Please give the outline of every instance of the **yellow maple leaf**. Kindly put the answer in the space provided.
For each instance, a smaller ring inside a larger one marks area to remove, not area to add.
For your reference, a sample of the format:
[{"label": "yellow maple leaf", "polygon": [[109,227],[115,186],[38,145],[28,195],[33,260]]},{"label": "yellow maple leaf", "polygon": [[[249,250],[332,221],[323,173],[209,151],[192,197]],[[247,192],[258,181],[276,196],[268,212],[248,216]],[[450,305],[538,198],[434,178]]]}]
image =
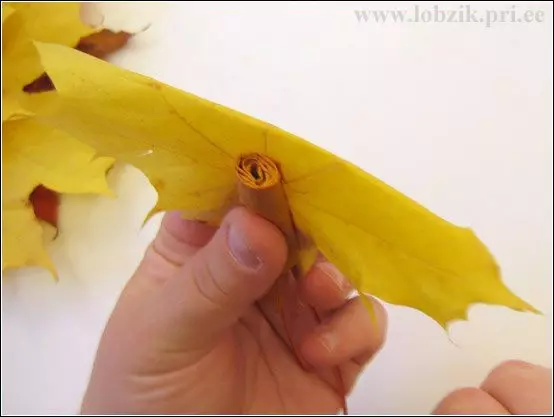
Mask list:
[{"label": "yellow maple leaf", "polygon": [[79,3],[2,3],[2,12],[2,169],[3,262],[2,269],[26,266],[43,266],[56,276],[56,272],[44,247],[43,228],[36,216],[34,208],[30,201],[30,194],[40,185],[51,192],[66,193],[87,193],[112,194],[104,177],[114,160],[108,157],[94,159],[95,149],[76,140],[66,133],[39,122],[28,106],[43,99],[43,95],[29,95],[23,92],[23,87],[45,73],[32,40],[55,42],[72,47],[81,38],[98,30],[85,26],[79,19]]},{"label": "yellow maple leaf", "polygon": [[87,36],[100,30],[98,27],[92,27],[85,24],[81,18],[81,8],[82,4],[79,2],[32,2],[30,3],[22,2],[6,4],[15,10],[21,18],[24,24],[24,30],[31,39],[38,41],[59,44],[74,47],[82,37]]},{"label": "yellow maple leaf", "polygon": [[311,242],[352,281],[359,291],[370,293],[385,301],[418,309],[444,327],[453,320],[465,318],[468,307],[475,302],[504,306],[515,310],[538,312],[535,308],[512,292],[501,280],[500,270],[490,252],[470,229],[453,225],[354,165],[302,139],[271,125],[143,76],[114,66],[72,50],[49,44],[38,46],[42,64],[58,90],[49,106],[44,106],[41,119],[89,144],[100,153],[134,165],[145,173],[158,191],[159,199],[156,210],[180,209],[189,217],[217,222],[237,197],[237,164],[249,155],[258,160],[239,172],[261,189],[277,169],[296,229]]}]

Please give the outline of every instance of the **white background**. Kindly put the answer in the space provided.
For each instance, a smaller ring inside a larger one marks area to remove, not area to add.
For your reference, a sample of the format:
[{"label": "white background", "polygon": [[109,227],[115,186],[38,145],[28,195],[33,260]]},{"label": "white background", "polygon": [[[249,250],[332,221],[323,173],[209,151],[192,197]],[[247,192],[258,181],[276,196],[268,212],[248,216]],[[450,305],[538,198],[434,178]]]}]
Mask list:
[{"label": "white background", "polygon": [[[479,305],[472,308],[467,322],[455,324],[448,335],[424,315],[406,308],[389,306],[390,330],[386,346],[363,375],[349,401],[352,413],[426,413],[449,391],[459,386],[479,384],[493,366],[506,359],[517,358],[552,365],[552,5],[546,2],[532,7],[546,10],[545,23],[499,23],[489,28],[477,23],[394,24],[358,23],[354,9],[414,9],[410,3],[344,2],[339,3],[301,2],[240,4],[215,3],[117,4],[103,6],[108,26],[136,31],[149,23],[149,29],[135,37],[125,50],[113,56],[112,62],[268,121],[322,146],[366,169],[447,219],[473,228],[496,256],[508,286],[546,314],[539,316]],[[141,228],[142,218],[154,204],[156,195],[142,174],[130,167],[121,167],[110,174],[110,182],[119,194],[117,199],[93,197],[66,197],[63,202],[60,237],[49,248],[62,277],[56,285],[45,271],[27,269],[8,273],[3,276],[2,371],[3,413],[77,413],[101,330],[121,289],[159,225],[159,216]],[[500,10],[511,4],[479,2],[472,8]],[[459,3],[449,3],[444,8],[457,8]]]}]

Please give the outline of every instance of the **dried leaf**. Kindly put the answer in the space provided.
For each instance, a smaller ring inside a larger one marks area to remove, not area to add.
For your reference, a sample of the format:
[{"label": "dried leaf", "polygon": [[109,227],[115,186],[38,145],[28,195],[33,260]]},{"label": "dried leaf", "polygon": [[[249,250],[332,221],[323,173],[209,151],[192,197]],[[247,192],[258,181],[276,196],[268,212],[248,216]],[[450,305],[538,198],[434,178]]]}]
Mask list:
[{"label": "dried leaf", "polygon": [[75,48],[87,54],[100,58],[104,58],[108,55],[124,47],[133,35],[130,33],[123,31],[114,32],[108,29],[104,29],[101,31],[90,35],[81,39]]},{"label": "dried leaf", "polygon": [[58,225],[58,212],[60,196],[58,193],[47,188],[42,185],[38,185],[29,196],[29,200],[32,206],[36,218],[46,222],[56,228]]},{"label": "dried leaf", "polygon": [[28,110],[24,108],[20,101],[21,101],[20,92],[15,91],[10,94],[3,94],[2,105],[2,121],[15,120],[19,120],[17,119],[32,117],[33,114]]},{"label": "dried leaf", "polygon": [[19,3],[9,3],[9,6],[15,10],[23,23],[23,29],[28,37],[37,41],[72,46],[76,45],[80,39],[98,31],[98,29],[87,25],[81,20],[81,8],[82,4],[79,2],[23,2]]},{"label": "dried leaf", "polygon": [[42,63],[56,86],[52,105],[44,108],[42,120],[77,137],[101,153],[136,166],[144,172],[158,191],[159,199],[155,210],[180,209],[189,218],[208,219],[217,224],[237,195],[237,162],[244,154],[257,153],[268,157],[278,165],[295,227],[312,240],[318,249],[348,277],[360,292],[367,292],[387,302],[412,307],[421,311],[444,327],[454,320],[465,319],[468,307],[476,302],[504,306],[515,310],[538,312],[535,308],[512,292],[502,281],[499,268],[490,252],[470,229],[451,224],[366,172],[330,153],[278,128],[240,113],[78,52],[54,45],[40,44],[38,48]]},{"label": "dried leaf", "polygon": [[[298,307],[304,305],[300,302],[298,286],[294,279],[302,274],[302,266],[305,262],[307,256],[311,256],[313,245],[302,246],[309,241],[301,239],[294,225],[279,167],[274,161],[264,155],[255,153],[241,156],[238,161],[236,167],[238,182],[237,192],[239,202],[253,212],[267,219],[280,229],[284,236],[288,247],[288,258],[283,272],[266,296],[269,302],[260,304],[260,310],[264,315],[267,307],[271,309],[266,321],[271,324],[272,311],[276,309],[283,325],[282,330],[275,328],[276,332],[291,349],[298,360],[299,365],[309,369],[301,353],[300,346],[304,335],[314,330],[321,323],[321,319],[316,310],[307,306],[299,314]],[[321,375],[322,380],[328,383],[331,389],[335,390],[341,399],[343,411],[347,415],[346,398],[346,389],[339,366],[331,371]],[[293,333],[292,329],[297,329],[302,331]]]},{"label": "dried leaf", "polygon": [[22,88],[25,93],[40,93],[54,90],[54,86],[49,76],[45,72],[36,79]]},{"label": "dried leaf", "polygon": [[[110,54],[120,49],[126,45],[128,41],[133,35],[125,31],[114,32],[108,29],[104,29],[99,32],[93,33],[81,39],[77,45],[76,49],[98,58],[104,58]],[[45,72],[36,79],[23,87],[23,91],[27,93],[40,93],[54,90],[54,86],[49,76]]]},{"label": "dried leaf", "polygon": [[27,33],[25,29],[25,23],[20,13],[15,9],[10,6],[3,4],[2,11],[7,14],[3,15],[2,32],[2,89],[3,103],[9,95],[14,101],[18,101],[17,93],[19,94],[23,86],[40,76],[44,71],[41,65],[36,51],[32,43],[32,39]]},{"label": "dried leaf", "polygon": [[60,193],[86,193],[111,194],[105,178],[106,172],[113,163],[113,159],[108,157],[95,158],[95,151],[65,133],[39,122],[28,105],[41,104],[48,94],[27,95],[23,91],[23,87],[44,72],[31,37],[52,42],[73,42],[94,31],[82,24],[79,19],[77,3],[13,3],[9,5],[2,3],[2,78],[3,84],[2,99],[3,109],[2,132],[2,197],[3,221],[2,236],[4,240],[3,269],[25,266],[42,266],[55,273],[52,264],[44,248],[44,229],[39,220],[56,227]]},{"label": "dried leaf", "polygon": [[21,202],[11,205],[3,205],[2,210],[2,255],[3,269],[19,268],[25,266],[39,266],[45,268],[55,277],[57,277],[57,272],[49,256],[44,247],[43,240],[43,228],[36,218],[32,206],[27,203]]},{"label": "dried leaf", "polygon": [[[3,229],[3,237],[11,240],[11,250],[3,256],[5,265],[25,266],[29,264],[18,265],[10,256],[17,253],[16,259],[44,260],[42,244],[42,240],[32,240],[39,245],[33,247],[24,235],[26,229],[32,234],[36,227],[35,221],[29,222],[29,214],[21,215],[21,210],[39,210],[39,218],[52,224],[52,208],[45,205],[33,207],[29,200],[31,194],[41,185],[56,193],[89,193],[113,195],[106,181],[106,172],[113,164],[113,159],[108,157],[96,158],[93,149],[75,140],[67,134],[30,118],[3,123],[2,160],[3,187],[2,204],[4,210],[15,207],[19,217],[27,223],[17,225],[18,238],[7,236],[13,229]],[[55,201],[51,197],[47,204],[51,206]],[[24,253],[33,254],[24,257]]]}]

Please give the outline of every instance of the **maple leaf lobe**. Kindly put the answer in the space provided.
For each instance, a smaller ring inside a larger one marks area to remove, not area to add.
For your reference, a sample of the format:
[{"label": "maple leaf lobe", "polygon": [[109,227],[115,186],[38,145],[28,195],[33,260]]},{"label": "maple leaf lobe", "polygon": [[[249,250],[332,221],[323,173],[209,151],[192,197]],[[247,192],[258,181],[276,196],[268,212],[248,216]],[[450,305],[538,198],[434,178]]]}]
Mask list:
[{"label": "maple leaf lobe", "polygon": [[[105,29],[82,38],[74,48],[82,52],[100,59],[104,58],[108,55],[124,47],[132,36],[130,32],[121,31],[115,32],[108,29]],[[48,74],[44,73],[35,80],[23,87],[23,91],[31,94],[51,91],[55,89],[54,85]]]}]

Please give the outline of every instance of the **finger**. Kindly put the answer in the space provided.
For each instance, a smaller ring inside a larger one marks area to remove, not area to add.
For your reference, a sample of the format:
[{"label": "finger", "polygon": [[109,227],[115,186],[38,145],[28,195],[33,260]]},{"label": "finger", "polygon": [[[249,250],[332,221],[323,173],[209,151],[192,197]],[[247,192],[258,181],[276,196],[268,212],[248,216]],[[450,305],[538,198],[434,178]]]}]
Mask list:
[{"label": "finger", "polygon": [[495,368],[489,375],[481,386],[481,388],[492,396],[513,414],[547,414],[552,412],[552,373],[549,369],[522,361],[508,361]]},{"label": "finger", "polygon": [[317,310],[322,313],[336,309],[345,304],[353,288],[349,282],[344,277],[331,263],[324,261],[316,264],[301,280],[300,285],[300,289],[303,299]]},{"label": "finger", "polygon": [[266,293],[280,274],[285,264],[287,253],[286,243],[281,233],[274,225],[242,208],[237,208],[230,212],[210,242],[193,256],[175,275],[166,285],[157,302],[163,309],[157,308],[163,317],[158,318],[158,326],[164,328],[165,336],[177,338],[179,343],[194,343],[201,344],[218,336],[238,319],[255,301]]},{"label": "finger", "polygon": [[173,211],[165,214],[161,224],[160,229],[151,246],[156,253],[169,262],[179,266],[185,263],[191,257],[202,247],[208,243],[215,233],[216,228],[201,222],[184,219],[179,211]]},{"label": "finger", "polygon": [[[340,365],[352,359],[364,358],[366,362],[380,350],[385,340],[387,324],[387,316],[384,307],[376,300],[370,298],[375,314],[375,321],[359,297],[350,301],[311,333],[306,336],[302,344],[302,353],[306,361],[316,368]],[[361,363],[362,367],[366,363]]]},{"label": "finger", "polygon": [[511,414],[498,401],[482,390],[477,388],[462,388],[453,392],[444,398],[436,407],[432,414],[441,415],[484,415],[486,414],[507,415]]},{"label": "finger", "polygon": [[122,297],[145,297],[165,284],[166,282],[176,271],[180,267],[202,247],[209,241],[217,229],[204,223],[186,219],[177,210],[164,214],[158,233],[147,249],[140,264],[125,290]]}]

